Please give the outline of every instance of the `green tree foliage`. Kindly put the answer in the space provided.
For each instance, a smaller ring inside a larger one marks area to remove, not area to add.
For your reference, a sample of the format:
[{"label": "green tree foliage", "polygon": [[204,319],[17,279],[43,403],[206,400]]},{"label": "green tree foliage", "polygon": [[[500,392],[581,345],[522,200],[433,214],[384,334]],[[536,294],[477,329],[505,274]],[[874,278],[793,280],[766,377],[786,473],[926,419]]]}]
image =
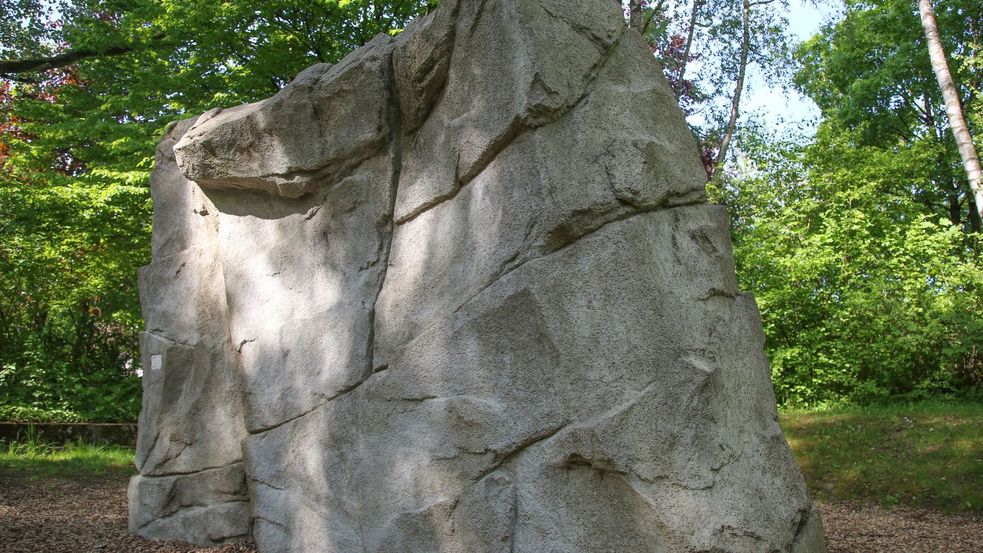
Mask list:
[{"label": "green tree foliage", "polygon": [[[802,68],[795,79],[798,85],[822,110],[825,126],[843,128],[857,146],[877,146],[902,154],[907,150],[932,153],[933,172],[912,191],[914,199],[928,210],[942,214],[955,224],[977,232],[982,228],[954,139],[947,125],[944,102],[932,69],[916,3],[908,0],[845,0],[845,18],[827,26],[797,52]],[[945,0],[937,3],[936,14],[949,63],[970,120],[970,132],[978,138],[983,130],[979,116],[983,110],[983,72],[979,59],[980,47],[983,43],[983,3],[976,0]]]},{"label": "green tree foliage", "polygon": [[135,277],[137,268],[149,260],[150,205],[147,183],[156,140],[168,123],[216,107],[253,101],[272,95],[302,69],[316,62],[335,62],[380,32],[398,32],[409,19],[434,7],[434,1],[304,0],[229,2],[213,0],[0,0],[0,219],[0,390],[1,418],[32,415],[99,420],[134,420],[139,407],[139,381],[133,374],[139,363],[137,337],[141,324]]},{"label": "green tree foliage", "polygon": [[756,161],[726,189],[723,199],[732,209],[736,255],[741,286],[755,294],[763,316],[777,395],[782,403],[809,405],[843,401],[864,403],[892,397],[966,392],[982,385],[980,351],[983,344],[983,265],[978,234],[968,235],[915,200],[910,191],[924,182],[932,168],[933,151],[899,153],[875,147],[856,147],[857,136],[822,129],[815,141],[807,146],[744,136],[745,153]]},{"label": "green tree foliage", "polygon": [[[793,404],[864,403],[899,396],[976,393],[983,389],[983,323],[983,260],[979,220],[956,146],[947,125],[942,97],[930,64],[916,3],[905,0],[844,0],[843,18],[832,22],[798,49],[797,86],[821,107],[823,118],[815,137],[805,140],[778,139],[747,127],[740,140],[745,163],[717,193],[734,215],[735,254],[743,287],[755,293],[762,311],[777,394],[781,402]],[[940,28],[953,70],[979,137],[981,68],[978,55],[983,29],[983,4],[967,0],[944,0],[937,5]]]}]

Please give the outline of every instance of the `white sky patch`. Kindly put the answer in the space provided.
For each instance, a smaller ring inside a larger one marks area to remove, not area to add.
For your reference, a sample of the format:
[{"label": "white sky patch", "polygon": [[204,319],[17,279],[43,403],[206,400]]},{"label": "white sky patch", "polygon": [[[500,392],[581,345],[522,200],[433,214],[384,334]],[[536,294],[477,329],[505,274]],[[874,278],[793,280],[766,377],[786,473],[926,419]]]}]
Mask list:
[{"label": "white sky patch", "polygon": [[[767,126],[774,130],[780,131],[791,127],[813,134],[817,128],[821,113],[815,103],[792,89],[785,89],[773,83],[767,83],[759,68],[752,65],[748,70],[747,86],[742,107],[744,114],[758,114]],[[798,42],[803,42],[817,33],[822,25],[837,16],[837,8],[828,1],[819,6],[807,0],[789,0],[789,31]]]}]

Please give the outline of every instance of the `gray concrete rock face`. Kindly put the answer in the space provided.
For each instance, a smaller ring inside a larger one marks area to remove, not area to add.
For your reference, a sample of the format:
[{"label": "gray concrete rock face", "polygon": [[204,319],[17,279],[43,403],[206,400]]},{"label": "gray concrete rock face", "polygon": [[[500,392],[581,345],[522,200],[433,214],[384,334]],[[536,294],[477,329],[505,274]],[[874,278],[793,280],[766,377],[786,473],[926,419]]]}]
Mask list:
[{"label": "gray concrete rock face", "polygon": [[161,144],[152,183],[155,202],[153,263],[143,270],[145,389],[136,476],[130,488],[131,528],[144,536],[214,544],[252,534],[262,552],[469,553],[613,552],[817,553],[824,550],[822,525],[777,422],[759,314],[753,300],[738,289],[725,211],[707,204],[697,147],[659,67],[610,0],[447,0],[396,38],[379,37],[335,66],[312,66],[270,100],[204,115],[175,126]]},{"label": "gray concrete rock face", "polygon": [[195,121],[190,119],[173,126],[159,145],[152,180],[154,207],[152,263],[140,271],[141,300],[146,329],[141,339],[144,364],[143,399],[135,461],[140,473],[130,482],[130,531],[162,539],[178,539],[201,544],[211,544],[248,537],[250,530],[250,506],[241,444],[245,433],[243,391],[239,357],[230,340],[228,306],[222,265],[215,262],[220,252],[217,208],[195,183],[187,180],[177,168],[173,146]]}]

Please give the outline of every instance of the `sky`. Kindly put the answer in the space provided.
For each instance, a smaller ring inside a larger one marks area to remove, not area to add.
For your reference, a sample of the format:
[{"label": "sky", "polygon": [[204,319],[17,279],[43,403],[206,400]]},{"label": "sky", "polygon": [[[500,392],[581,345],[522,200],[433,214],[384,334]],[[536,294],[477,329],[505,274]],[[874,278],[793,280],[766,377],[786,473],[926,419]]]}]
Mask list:
[{"label": "sky", "polygon": [[[779,130],[795,126],[799,126],[809,133],[814,132],[820,115],[817,106],[810,100],[800,95],[794,90],[784,90],[779,86],[770,86],[756,66],[750,66],[748,72],[748,87],[745,93],[746,100],[742,102],[742,111],[747,114],[758,113],[769,127]],[[828,7],[817,8],[812,2],[801,0],[789,0],[789,31],[799,41],[804,41],[816,33],[819,29],[833,14],[832,8]]]}]

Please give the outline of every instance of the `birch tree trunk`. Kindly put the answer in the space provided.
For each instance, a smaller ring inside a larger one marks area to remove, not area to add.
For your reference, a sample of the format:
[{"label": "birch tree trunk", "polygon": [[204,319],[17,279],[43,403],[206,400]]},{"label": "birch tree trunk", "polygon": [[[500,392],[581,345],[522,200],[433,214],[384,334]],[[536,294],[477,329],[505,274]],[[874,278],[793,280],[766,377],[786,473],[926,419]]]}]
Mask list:
[{"label": "birch tree trunk", "polygon": [[629,27],[639,32],[644,34],[645,29],[644,14],[643,10],[644,6],[644,0],[629,0],[628,4],[629,12],[629,20],[628,18]]},{"label": "birch tree trunk", "polygon": [[965,120],[958,92],[947,63],[932,5],[931,0],[919,0],[920,12],[933,70],[936,76],[943,96],[950,127],[955,138],[975,201],[976,214],[983,218],[983,172],[973,140]]},{"label": "birch tree trunk", "polygon": [[692,8],[685,46],[680,65],[678,69],[676,81],[680,89],[676,91],[677,97],[681,95],[681,90],[693,42],[699,14],[702,4],[702,0],[693,0]]},{"label": "birch tree trunk", "polygon": [[731,105],[730,115],[727,126],[719,144],[717,155],[709,181],[716,178],[726,160],[726,155],[734,135],[739,114],[739,110],[745,82],[746,71],[750,52],[750,14],[751,4],[750,0],[743,0],[742,19],[742,37],[741,56],[737,79]]}]

